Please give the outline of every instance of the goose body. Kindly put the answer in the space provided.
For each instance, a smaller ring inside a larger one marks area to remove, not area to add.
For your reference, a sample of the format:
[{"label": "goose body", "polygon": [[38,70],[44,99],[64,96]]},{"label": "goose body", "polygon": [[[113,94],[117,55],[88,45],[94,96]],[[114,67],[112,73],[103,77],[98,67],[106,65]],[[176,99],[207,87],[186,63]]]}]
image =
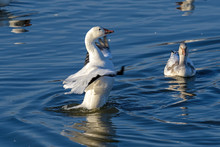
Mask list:
[{"label": "goose body", "polygon": [[103,76],[101,77],[100,77],[89,85],[85,90],[85,94],[83,102],[79,105],[74,107],[75,108],[85,108],[90,109],[99,108],[106,104],[107,101],[111,90],[113,86],[114,82],[114,77],[108,76]]},{"label": "goose body", "polygon": [[169,59],[164,69],[164,75],[167,76],[174,76],[187,77],[191,77],[195,75],[196,74],[196,70],[193,63],[192,62],[189,58],[188,55],[188,50],[185,43],[181,43],[179,47],[179,49],[178,53],[172,51]]},{"label": "goose body", "polygon": [[72,93],[81,94],[85,92],[84,100],[83,100],[82,104],[73,107],[67,108],[68,110],[78,108],[83,108],[90,109],[99,108],[101,107],[107,102],[109,94],[112,88],[114,81],[114,76],[116,76],[116,73],[114,69],[114,66],[111,60],[103,54],[101,50],[97,48],[94,41],[101,37],[105,36],[110,33],[113,33],[113,31],[108,30],[98,26],[90,29],[87,33],[85,39],[85,43],[88,54],[88,60],[89,61],[85,62],[85,65],[81,70],[74,74],[69,76],[63,83],[65,89],[70,89],[72,90],[66,94],[68,94]]}]

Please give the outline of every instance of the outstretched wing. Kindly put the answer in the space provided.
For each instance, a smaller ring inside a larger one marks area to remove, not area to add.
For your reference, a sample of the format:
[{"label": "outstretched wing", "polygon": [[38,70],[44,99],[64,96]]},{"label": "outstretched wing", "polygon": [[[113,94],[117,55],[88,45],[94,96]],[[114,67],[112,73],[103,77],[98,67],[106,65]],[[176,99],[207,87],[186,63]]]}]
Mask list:
[{"label": "outstretched wing", "polygon": [[106,35],[105,37],[104,35],[103,40],[100,38],[97,40],[100,42],[95,42],[96,46],[102,51],[103,50],[109,50],[109,45]]},{"label": "outstretched wing", "polygon": [[102,76],[109,75],[114,76],[116,75],[115,71],[109,69],[97,67],[96,66],[92,66],[89,64],[88,64],[81,69],[81,70],[74,74],[69,76],[65,81],[64,79],[63,85],[64,83],[63,87],[66,89],[71,89],[71,91],[64,94],[72,94],[70,93],[82,94],[86,88],[93,79],[98,76]]},{"label": "outstretched wing", "polygon": [[112,57],[111,52],[109,46],[108,40],[106,36],[105,37],[104,35],[103,40],[100,38],[98,39],[99,43],[97,42],[95,42],[96,46],[100,49],[104,56],[105,57],[109,59],[110,60],[112,60]]}]

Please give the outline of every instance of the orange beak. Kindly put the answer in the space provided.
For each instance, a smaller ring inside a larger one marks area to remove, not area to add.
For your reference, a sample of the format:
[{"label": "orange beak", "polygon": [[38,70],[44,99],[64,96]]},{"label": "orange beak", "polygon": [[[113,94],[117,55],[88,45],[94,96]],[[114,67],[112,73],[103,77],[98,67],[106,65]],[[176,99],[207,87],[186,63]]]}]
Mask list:
[{"label": "orange beak", "polygon": [[105,35],[115,32],[112,30],[110,30],[103,28],[105,32]]}]

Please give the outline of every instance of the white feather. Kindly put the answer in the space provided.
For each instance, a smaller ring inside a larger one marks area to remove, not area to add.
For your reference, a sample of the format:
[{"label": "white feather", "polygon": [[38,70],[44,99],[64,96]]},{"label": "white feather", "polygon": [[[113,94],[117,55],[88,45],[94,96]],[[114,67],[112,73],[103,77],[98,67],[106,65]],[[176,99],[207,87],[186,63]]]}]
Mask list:
[{"label": "white feather", "polygon": [[171,52],[170,58],[169,59],[167,63],[168,68],[169,67],[173,65],[174,64],[179,61],[179,56],[177,52],[175,51],[176,52]]},{"label": "white feather", "polygon": [[90,65],[93,63],[89,62],[86,66],[84,66],[81,70],[74,74],[69,76],[63,83],[64,85],[63,87],[66,89],[70,88],[71,90],[72,91],[65,93],[68,94],[74,93],[78,94],[82,94],[88,85],[89,83],[92,79],[93,78],[99,75],[101,76],[108,75],[116,75],[115,71],[110,69],[104,68],[101,67],[101,68],[94,65]]}]

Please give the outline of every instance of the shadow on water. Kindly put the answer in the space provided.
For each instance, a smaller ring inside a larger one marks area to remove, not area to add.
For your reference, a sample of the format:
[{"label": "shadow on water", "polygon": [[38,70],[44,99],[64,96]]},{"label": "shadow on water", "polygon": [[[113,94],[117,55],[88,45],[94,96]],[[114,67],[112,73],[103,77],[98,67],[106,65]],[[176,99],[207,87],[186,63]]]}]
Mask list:
[{"label": "shadow on water", "polygon": [[81,108],[72,110],[63,110],[61,105],[60,107],[56,107],[48,108],[47,110],[56,112],[58,113],[62,113],[70,117],[77,118],[83,118],[83,120],[79,120],[79,122],[75,122],[74,121],[72,125],[66,125],[60,134],[66,137],[70,140],[77,143],[88,146],[106,146],[108,145],[115,146],[113,145],[119,141],[115,139],[116,131],[112,122],[112,117],[116,115],[119,111],[114,107],[106,106],[100,109],[90,110],[85,109]]}]

